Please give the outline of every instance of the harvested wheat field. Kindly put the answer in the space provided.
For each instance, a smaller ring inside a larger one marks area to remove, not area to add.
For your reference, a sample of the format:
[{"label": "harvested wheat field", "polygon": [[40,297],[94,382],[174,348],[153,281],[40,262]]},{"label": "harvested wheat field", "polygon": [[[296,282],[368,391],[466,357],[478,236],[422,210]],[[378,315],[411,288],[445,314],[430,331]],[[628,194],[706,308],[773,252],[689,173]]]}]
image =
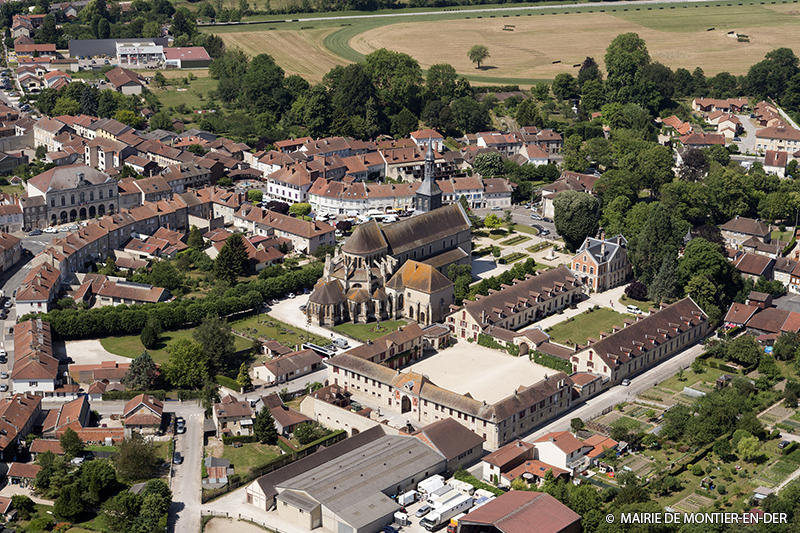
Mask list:
[{"label": "harvested wheat field", "polygon": [[781,27],[779,33],[772,27],[737,27],[735,31],[748,35],[751,43],[741,43],[726,34],[729,29],[716,22],[718,29],[691,33],[658,31],[607,13],[538,16],[514,19],[514,32],[502,30],[507,19],[446,21],[396,24],[370,30],[356,36],[349,44],[363,55],[382,48],[408,53],[419,61],[424,69],[435,63],[451,63],[460,74],[478,74],[466,53],[473,44],[486,44],[491,54],[481,75],[502,78],[553,78],[561,72],[578,72],[572,65],[581,63],[586,56],[593,56],[601,65],[606,48],[617,35],[628,32],[638,33],[646,42],[652,58],[674,69],[680,67],[691,69],[700,66],[708,76],[725,70],[734,74],[745,74],[751,65],[763,59],[765,54],[777,47],[800,44],[800,24]]},{"label": "harvested wheat field", "polygon": [[250,31],[237,33],[217,33],[224,40],[226,47],[239,47],[252,56],[264,53],[270,54],[281,67],[285,70],[287,75],[298,74],[310,82],[315,83],[321,81],[323,76],[333,67],[338,64],[345,64],[349,62],[329,51],[322,43],[325,37],[338,28],[321,28],[323,29]]},{"label": "harvested wheat field", "polygon": [[[239,46],[250,54],[270,53],[288,74],[299,74],[313,83],[319,81],[333,66],[359,60],[380,47],[407,53],[418,60],[424,70],[434,63],[449,63],[474,83],[531,85],[542,80],[551,80],[561,72],[578,73],[575,66],[591,55],[601,64],[606,48],[617,35],[628,32],[638,33],[646,42],[652,58],[674,69],[680,67],[692,70],[699,65],[709,77],[725,70],[736,75],[746,73],[751,65],[763,59],[766,53],[778,47],[800,47],[800,7],[796,0],[782,4],[761,4],[757,2],[732,5],[719,2],[688,4],[655,4],[647,6],[595,5],[555,12],[555,8],[509,15],[446,13],[390,18],[349,18],[346,25],[342,20],[279,24],[270,29],[260,26],[219,28],[217,32],[229,46]],[[486,44],[491,55],[483,70],[477,70],[467,57],[467,52],[473,44]],[[750,42],[740,42],[728,32],[746,35]]]}]

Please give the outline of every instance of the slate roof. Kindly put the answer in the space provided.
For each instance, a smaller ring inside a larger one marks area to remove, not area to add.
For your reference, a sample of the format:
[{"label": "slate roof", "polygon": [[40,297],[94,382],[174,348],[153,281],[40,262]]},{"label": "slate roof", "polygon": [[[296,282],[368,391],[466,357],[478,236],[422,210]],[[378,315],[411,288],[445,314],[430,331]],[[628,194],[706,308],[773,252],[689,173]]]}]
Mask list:
[{"label": "slate roof", "polygon": [[677,336],[707,319],[707,317],[692,299],[687,297],[657,312],[646,317],[599,341],[590,345],[588,349],[593,351],[612,369],[626,363],[631,359]]},{"label": "slate roof", "polygon": [[389,253],[395,255],[450,237],[461,231],[469,230],[471,226],[469,219],[460,203],[454,203],[383,227],[382,231],[389,248]]},{"label": "slate roof", "polygon": [[771,234],[768,227],[763,221],[737,216],[719,227],[722,230],[737,233],[741,233],[747,235],[751,235],[763,238]]},{"label": "slate roof", "polygon": [[306,367],[310,367],[321,362],[321,358],[317,353],[310,349],[305,349],[299,351],[287,354],[264,363],[264,366],[275,375],[279,375],[303,370]]},{"label": "slate roof", "polygon": [[382,231],[374,219],[358,226],[342,246],[342,252],[355,255],[370,255],[387,249],[388,245],[387,241]]},{"label": "slate roof", "polygon": [[462,454],[484,443],[485,439],[467,428],[454,419],[448,417],[430,424],[411,434],[416,436],[445,456],[448,461],[458,458]]},{"label": "slate roof", "polygon": [[345,354],[367,360],[387,351],[393,346],[400,346],[415,339],[419,339],[423,337],[423,331],[417,323],[411,323],[400,329],[389,333],[369,343],[363,344],[344,352]]}]

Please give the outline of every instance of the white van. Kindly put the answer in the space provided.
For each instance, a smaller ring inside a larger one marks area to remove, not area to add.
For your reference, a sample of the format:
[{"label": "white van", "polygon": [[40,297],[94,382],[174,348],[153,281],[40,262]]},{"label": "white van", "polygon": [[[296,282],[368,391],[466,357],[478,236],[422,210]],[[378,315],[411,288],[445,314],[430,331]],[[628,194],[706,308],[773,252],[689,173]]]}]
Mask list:
[{"label": "white van", "polygon": [[627,308],[627,312],[635,315],[642,314],[642,312],[637,306],[633,305],[628,305]]}]

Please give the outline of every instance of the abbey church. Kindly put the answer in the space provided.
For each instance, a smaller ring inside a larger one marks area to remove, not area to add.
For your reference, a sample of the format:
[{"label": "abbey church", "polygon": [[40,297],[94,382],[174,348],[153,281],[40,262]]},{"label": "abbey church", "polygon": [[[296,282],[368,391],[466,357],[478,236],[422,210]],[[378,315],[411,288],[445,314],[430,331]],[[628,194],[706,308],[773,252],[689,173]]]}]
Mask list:
[{"label": "abbey church", "polygon": [[424,179],[418,190],[415,201],[417,214],[411,218],[381,227],[374,219],[358,226],[334,257],[327,256],[323,275],[311,294],[306,310],[308,319],[315,324],[328,327],[344,322],[363,323],[404,318],[415,321],[423,326],[442,321],[453,301],[453,284],[445,275],[450,264],[471,264],[471,225],[467,214],[458,202],[442,207],[442,191],[434,181],[433,156],[429,143]]}]

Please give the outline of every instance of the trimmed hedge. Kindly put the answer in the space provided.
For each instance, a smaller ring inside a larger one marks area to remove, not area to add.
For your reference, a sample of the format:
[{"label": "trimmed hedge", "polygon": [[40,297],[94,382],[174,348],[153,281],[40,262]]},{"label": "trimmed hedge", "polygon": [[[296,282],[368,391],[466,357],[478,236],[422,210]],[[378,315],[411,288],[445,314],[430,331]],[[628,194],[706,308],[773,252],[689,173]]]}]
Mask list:
[{"label": "trimmed hedge", "polygon": [[163,402],[167,396],[167,391],[163,390],[154,390],[150,391],[109,391],[102,394],[102,401],[129,400],[140,394],[146,394],[154,397]]},{"label": "trimmed hedge", "polygon": [[288,272],[281,276],[238,284],[227,290],[222,297],[212,295],[201,298],[191,298],[153,304],[109,306],[90,309],[54,310],[43,315],[29,314],[22,317],[18,321],[39,318],[50,323],[52,331],[59,339],[79,339],[121,335],[139,334],[150,317],[154,317],[165,331],[190,327],[200,323],[205,316],[212,315],[223,317],[257,308],[265,300],[280,297],[287,293],[310,289],[322,275],[323,263],[316,262],[298,270]]},{"label": "trimmed hedge", "polygon": [[570,374],[572,373],[572,366],[570,362],[551,355],[542,353],[537,351],[530,352],[530,360],[540,365]]},{"label": "trimmed hedge", "polygon": [[181,390],[170,391],[162,390],[138,391],[109,391],[102,394],[102,400],[106,401],[123,400],[129,400],[140,394],[146,394],[154,397],[164,402],[168,398],[173,399],[184,400],[199,399],[201,396],[201,390]]},{"label": "trimmed hedge", "polygon": [[495,341],[494,338],[487,334],[479,333],[478,336],[478,344],[482,346],[494,349],[507,351],[510,354],[514,356],[519,356],[519,347],[512,343],[505,346]]},{"label": "trimmed hedge", "polygon": [[241,436],[222,436],[223,444],[226,445],[237,443],[253,443],[258,442],[258,438],[254,435],[245,435]]},{"label": "trimmed hedge", "polygon": [[223,375],[216,375],[215,379],[218,384],[234,391],[239,391],[240,387],[238,383],[233,379]]}]

